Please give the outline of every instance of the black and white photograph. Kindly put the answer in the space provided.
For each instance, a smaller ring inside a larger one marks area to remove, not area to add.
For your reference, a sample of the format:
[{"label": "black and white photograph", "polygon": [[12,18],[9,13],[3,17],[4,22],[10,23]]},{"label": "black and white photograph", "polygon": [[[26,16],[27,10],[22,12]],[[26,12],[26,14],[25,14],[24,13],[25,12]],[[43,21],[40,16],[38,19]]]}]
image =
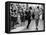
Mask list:
[{"label": "black and white photograph", "polygon": [[6,2],[5,5],[5,32],[34,32],[45,31],[45,4],[43,3],[37,3],[25,2]]}]

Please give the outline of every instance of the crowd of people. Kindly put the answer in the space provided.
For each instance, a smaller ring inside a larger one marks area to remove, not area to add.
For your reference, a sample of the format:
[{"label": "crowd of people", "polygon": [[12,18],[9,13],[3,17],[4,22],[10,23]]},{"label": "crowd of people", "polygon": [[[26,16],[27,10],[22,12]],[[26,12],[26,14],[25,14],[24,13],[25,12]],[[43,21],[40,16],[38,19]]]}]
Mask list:
[{"label": "crowd of people", "polygon": [[[18,7],[17,7],[13,4],[11,4],[10,8],[11,6],[10,11],[11,20],[10,18],[11,22],[13,22],[11,26],[13,26],[17,24],[22,24],[22,22],[25,22],[27,19],[28,21],[27,28],[28,28],[30,23],[32,22],[30,21],[35,19],[36,21],[36,26],[38,26],[39,19],[43,20],[42,19],[41,17],[40,19],[40,15],[44,14],[43,13],[43,8],[41,6],[41,8],[38,6],[35,7],[37,8],[32,8],[31,6],[29,7],[25,6],[28,8],[25,8],[25,11],[23,7],[20,7],[22,6],[18,4]],[[36,29],[37,29],[37,28],[36,27]],[[23,24],[24,24],[24,23],[23,23]]]}]

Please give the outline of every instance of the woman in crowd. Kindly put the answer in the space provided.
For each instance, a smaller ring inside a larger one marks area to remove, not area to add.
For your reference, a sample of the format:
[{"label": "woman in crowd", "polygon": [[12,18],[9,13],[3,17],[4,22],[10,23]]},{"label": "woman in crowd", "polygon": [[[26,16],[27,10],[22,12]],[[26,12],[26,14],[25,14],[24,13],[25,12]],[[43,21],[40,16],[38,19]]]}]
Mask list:
[{"label": "woman in crowd", "polygon": [[32,7],[29,7],[29,10],[25,13],[27,14],[27,18],[28,22],[27,29],[28,29],[31,21],[30,16],[31,18],[31,11],[30,10],[32,10]]}]

